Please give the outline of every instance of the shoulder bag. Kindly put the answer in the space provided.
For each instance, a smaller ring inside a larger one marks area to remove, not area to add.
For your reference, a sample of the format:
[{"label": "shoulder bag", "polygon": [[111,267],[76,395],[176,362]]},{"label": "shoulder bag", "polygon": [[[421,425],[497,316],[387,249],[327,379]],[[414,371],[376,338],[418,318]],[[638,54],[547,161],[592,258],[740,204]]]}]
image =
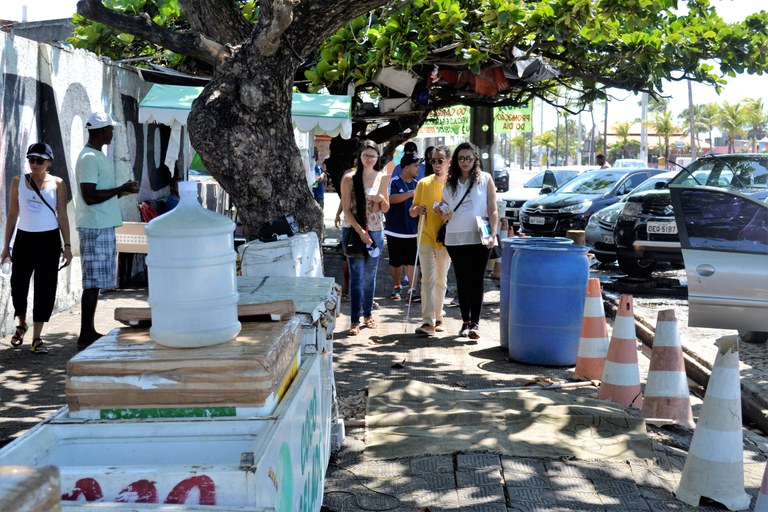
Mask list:
[{"label": "shoulder bag", "polygon": [[[42,195],[40,190],[36,183],[31,179],[29,174],[24,174],[25,178],[39,197],[43,202],[51,211],[54,215],[58,223],[58,216],[55,210],[47,201]],[[60,246],[60,253],[63,253],[63,247]],[[59,271],[66,266],[66,264],[59,268]]]},{"label": "shoulder bag", "polygon": [[[447,221],[439,228],[436,238],[437,242],[444,244],[446,235],[446,228],[448,221]],[[471,190],[474,183],[470,183],[469,187],[462,197],[460,201],[452,211],[452,213],[456,211],[461,205],[464,201],[468,194]]]}]

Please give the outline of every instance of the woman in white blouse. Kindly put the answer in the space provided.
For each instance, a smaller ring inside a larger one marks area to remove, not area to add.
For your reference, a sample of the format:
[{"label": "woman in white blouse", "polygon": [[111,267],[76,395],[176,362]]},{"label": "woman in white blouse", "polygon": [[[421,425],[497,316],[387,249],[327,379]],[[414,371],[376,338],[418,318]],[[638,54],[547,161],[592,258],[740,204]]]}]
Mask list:
[{"label": "woman in white blouse", "polygon": [[445,244],[452,261],[457,284],[457,291],[463,323],[458,335],[475,340],[480,338],[479,326],[480,316],[483,302],[485,273],[491,250],[495,243],[495,233],[498,220],[495,185],[491,174],[482,171],[477,146],[467,142],[458,145],[453,153],[446,183],[443,192],[443,198],[451,211],[443,216],[447,222]]}]

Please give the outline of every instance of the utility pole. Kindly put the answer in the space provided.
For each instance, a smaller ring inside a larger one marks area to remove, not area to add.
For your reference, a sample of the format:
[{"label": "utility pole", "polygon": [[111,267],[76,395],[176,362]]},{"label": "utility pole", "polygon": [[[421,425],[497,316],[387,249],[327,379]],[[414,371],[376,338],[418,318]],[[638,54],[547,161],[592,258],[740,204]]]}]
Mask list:
[{"label": "utility pole", "polygon": [[641,132],[640,157],[648,165],[648,137],[647,128],[648,106],[648,94],[644,92],[642,95],[641,120]]},{"label": "utility pole", "polygon": [[576,165],[582,165],[582,158],[583,140],[582,127],[581,112],[579,112],[577,122],[577,131],[576,154]]},{"label": "utility pole", "polygon": [[696,136],[695,113],[693,100],[692,85],[691,80],[688,80],[688,89],[689,111],[689,124],[691,155],[693,161],[697,158]]},{"label": "utility pole", "polygon": [[607,133],[608,117],[608,102],[607,98],[605,102],[604,119],[604,125],[603,148],[602,153],[607,157],[608,152],[607,149],[607,139],[608,131]]}]

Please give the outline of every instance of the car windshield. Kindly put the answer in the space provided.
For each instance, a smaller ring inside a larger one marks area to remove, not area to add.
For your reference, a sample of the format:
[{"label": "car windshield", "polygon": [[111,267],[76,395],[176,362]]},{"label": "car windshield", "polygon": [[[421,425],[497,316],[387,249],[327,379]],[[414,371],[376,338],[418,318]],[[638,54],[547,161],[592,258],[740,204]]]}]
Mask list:
[{"label": "car windshield", "polygon": [[618,172],[607,169],[603,171],[596,171],[588,172],[570,181],[558,190],[558,193],[565,193],[588,194],[600,195],[609,192],[620,179],[628,174],[625,172]]},{"label": "car windshield", "polygon": [[646,163],[642,160],[622,159],[618,159],[613,163],[612,167],[617,168],[642,168],[646,167]]},{"label": "car windshield", "polygon": [[[580,172],[573,170],[556,170],[554,171],[550,171],[555,177],[558,187],[570,180],[577,176]],[[536,175],[523,185],[524,188],[540,188],[544,186],[543,179],[544,181],[545,171]]]},{"label": "car windshield", "polygon": [[768,189],[768,155],[726,155],[728,156],[702,157],[691,164],[688,170],[682,170],[669,184],[689,186],[704,185],[733,190],[750,189]]},{"label": "car windshield", "polygon": [[673,172],[666,172],[649,178],[643,182],[630,192],[627,197],[633,196],[644,191],[656,189],[658,183],[668,183],[673,176],[677,175]]}]

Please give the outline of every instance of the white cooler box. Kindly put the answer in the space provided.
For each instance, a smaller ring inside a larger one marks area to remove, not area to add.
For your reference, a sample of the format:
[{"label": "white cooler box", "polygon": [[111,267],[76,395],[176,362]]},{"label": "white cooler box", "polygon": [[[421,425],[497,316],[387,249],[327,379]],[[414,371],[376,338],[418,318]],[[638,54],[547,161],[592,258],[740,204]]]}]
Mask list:
[{"label": "white cooler box", "polygon": [[[218,418],[108,421],[70,418],[66,406],[61,410],[0,450],[0,465],[57,466],[60,473],[63,510],[93,511],[114,510],[177,510],[212,510],[289,511],[298,510],[319,511],[322,503],[325,471],[322,415],[321,411],[322,379],[320,355],[310,355],[303,360],[295,380],[272,415],[253,418]],[[96,502],[136,502],[108,505]]]},{"label": "white cooler box", "polygon": [[321,253],[317,235],[313,232],[297,234],[284,240],[269,242],[254,241],[238,246],[241,272],[242,276],[287,276],[310,277],[322,277],[323,273]]}]

